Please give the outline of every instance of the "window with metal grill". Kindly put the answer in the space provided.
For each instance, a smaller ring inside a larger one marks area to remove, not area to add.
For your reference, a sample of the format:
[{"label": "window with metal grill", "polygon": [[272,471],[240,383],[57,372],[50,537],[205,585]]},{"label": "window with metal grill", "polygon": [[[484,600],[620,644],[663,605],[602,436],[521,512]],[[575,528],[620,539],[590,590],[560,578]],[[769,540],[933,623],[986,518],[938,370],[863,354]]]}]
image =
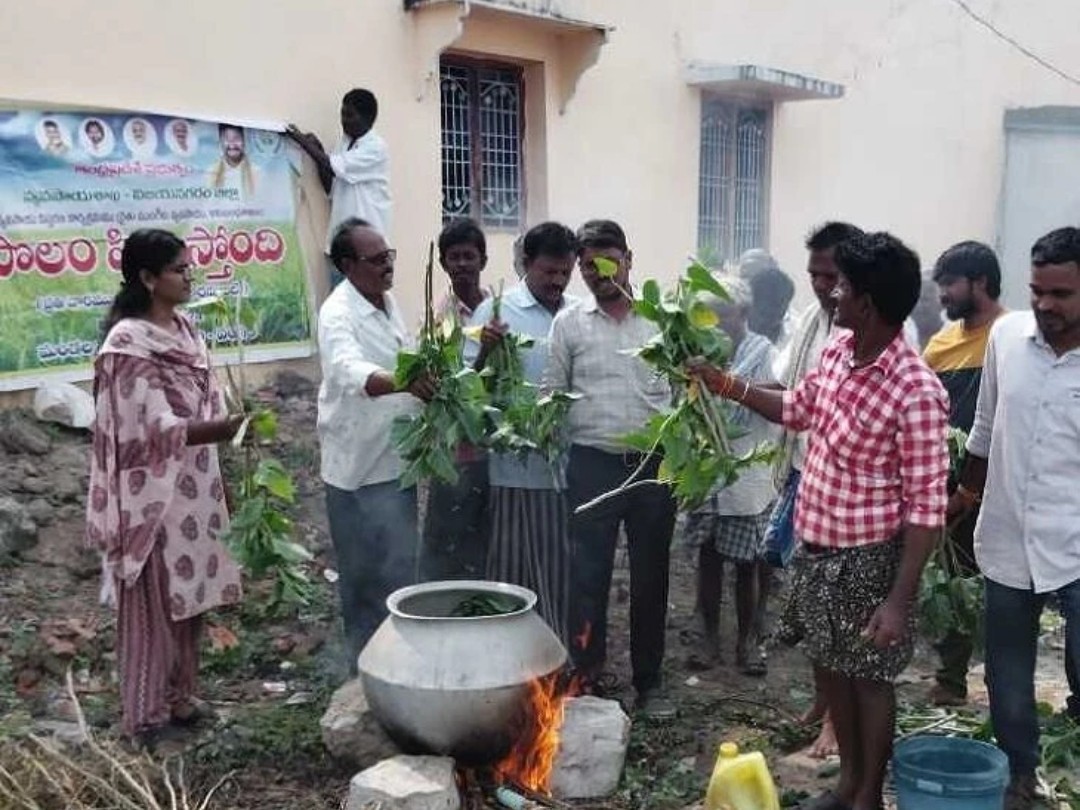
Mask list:
[{"label": "window with metal grill", "polygon": [[767,248],[768,189],[770,146],[770,109],[765,107],[747,105],[716,99],[704,99],[702,106],[700,145],[698,240],[700,250],[716,262],[733,261],[744,251],[756,247]]},{"label": "window with metal grill", "polygon": [[518,229],[524,221],[524,194],[522,146],[524,89],[522,70],[516,66],[448,57],[441,60],[442,176],[442,215],[444,221],[468,215],[487,227]]}]

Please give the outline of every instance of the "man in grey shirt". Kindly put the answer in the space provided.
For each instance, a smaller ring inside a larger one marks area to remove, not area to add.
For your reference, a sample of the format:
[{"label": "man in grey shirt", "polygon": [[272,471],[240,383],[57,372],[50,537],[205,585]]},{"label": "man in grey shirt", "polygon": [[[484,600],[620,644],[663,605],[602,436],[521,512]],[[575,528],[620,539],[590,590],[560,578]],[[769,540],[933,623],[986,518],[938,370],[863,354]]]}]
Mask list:
[{"label": "man in grey shirt", "polygon": [[1040,750],[1034,683],[1040,616],[1050,594],[1055,592],[1066,624],[1066,675],[1071,692],[1067,712],[1080,721],[1080,491],[1075,484],[1080,476],[1080,229],[1066,226],[1041,237],[1032,248],[1031,310],[1002,315],[990,331],[972,432],[967,443],[968,459],[949,507],[949,523],[983,503],[975,531],[975,556],[985,579],[986,672],[992,721],[999,745],[1009,757],[1011,780],[1006,798],[1005,810],[1025,810],[1034,805]]},{"label": "man in grey shirt", "polygon": [[[632,352],[656,334],[655,326],[634,313],[627,295],[632,256],[621,228],[612,221],[592,220],[579,229],[578,265],[592,295],[554,318],[545,387],[580,394],[571,407],[566,424],[571,444],[567,469],[568,505],[570,510],[622,484],[636,469],[638,479],[656,479],[660,459],[628,451],[621,437],[642,428],[652,416],[671,408],[671,391],[668,383]],[[661,669],[668,598],[669,550],[675,521],[675,504],[666,486],[648,485],[634,489],[570,519],[571,563],[570,611],[571,659],[588,686],[597,692],[606,654],[608,600],[620,523],[628,537],[631,576],[630,625],[633,680],[641,709],[655,718],[674,715],[673,707],[661,692]],[[597,259],[605,259],[618,265],[614,277],[606,278],[598,271]]]}]

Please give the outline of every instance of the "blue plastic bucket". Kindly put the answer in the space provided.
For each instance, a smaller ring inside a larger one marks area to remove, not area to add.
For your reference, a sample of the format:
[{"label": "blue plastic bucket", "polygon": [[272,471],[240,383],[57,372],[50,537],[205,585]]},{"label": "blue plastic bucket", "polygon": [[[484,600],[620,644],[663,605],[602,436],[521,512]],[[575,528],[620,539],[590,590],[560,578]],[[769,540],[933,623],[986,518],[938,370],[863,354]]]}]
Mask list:
[{"label": "blue plastic bucket", "polygon": [[973,740],[929,735],[909,738],[896,745],[893,760],[893,780],[898,798],[898,810],[1001,810],[1009,777],[1008,761],[1004,753],[994,746]]}]

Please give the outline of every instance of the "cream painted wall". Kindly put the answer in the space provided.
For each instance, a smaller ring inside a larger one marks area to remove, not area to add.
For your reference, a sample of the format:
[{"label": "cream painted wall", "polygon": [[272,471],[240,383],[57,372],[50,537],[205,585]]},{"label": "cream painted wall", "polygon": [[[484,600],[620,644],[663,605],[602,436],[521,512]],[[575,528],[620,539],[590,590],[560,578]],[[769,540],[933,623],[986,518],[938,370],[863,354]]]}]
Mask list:
[{"label": "cream painted wall", "polygon": [[[1060,79],[990,34],[946,0],[903,0],[800,3],[771,0],[724,3],[741,11],[724,20],[709,0],[695,2],[696,26],[686,28],[686,48],[703,59],[710,50],[719,61],[767,63],[845,84],[847,95],[839,102],[802,102],[779,106],[775,122],[771,224],[772,248],[787,269],[803,266],[802,238],[810,225],[829,217],[843,217],[869,228],[892,230],[915,247],[928,267],[948,245],[969,237],[995,243],[1004,154],[1004,110],[1050,104],[1080,105],[1080,87]],[[1074,75],[1080,74],[1080,58],[1072,44],[1072,33],[1080,29],[1080,5],[1070,0],[971,0],[971,7],[992,19],[995,25]],[[1027,273],[1027,267],[1009,267],[1007,273]]]},{"label": "cream painted wall", "polygon": [[[530,101],[530,220],[546,214],[575,225],[589,216],[612,216],[627,226],[640,275],[672,276],[696,241],[699,92],[684,84],[684,60],[765,64],[841,83],[848,89],[843,100],[781,104],[775,115],[770,224],[771,248],[790,271],[803,267],[802,239],[811,224],[841,216],[873,228],[888,227],[917,248],[927,264],[948,244],[966,237],[994,241],[1003,156],[1003,114],[1006,107],[1080,103],[1080,89],[1038,67],[968,19],[949,0],[819,0],[672,0],[666,4],[641,0],[530,0],[572,17],[583,17],[615,26],[595,65],[581,76],[574,98],[562,109],[557,90],[565,81],[566,40],[552,30],[475,14],[457,43],[459,9],[447,4],[405,13],[399,0],[307,0],[303,3],[191,0],[180,5],[151,0],[7,0],[0,40],[1,93],[15,103],[177,111],[206,117],[293,121],[329,140],[336,138],[338,101],[343,91],[355,85],[373,88],[383,104],[378,128],[390,143],[395,207],[393,243],[400,249],[398,292],[413,315],[419,313],[420,269],[425,243],[439,230],[439,126],[436,51],[445,45],[530,61],[530,86],[544,85],[542,107]],[[1000,27],[1069,71],[1080,72],[1073,40],[1080,27],[1080,5],[1070,0],[970,0]],[[511,234],[493,236],[492,276],[509,275]]]}]

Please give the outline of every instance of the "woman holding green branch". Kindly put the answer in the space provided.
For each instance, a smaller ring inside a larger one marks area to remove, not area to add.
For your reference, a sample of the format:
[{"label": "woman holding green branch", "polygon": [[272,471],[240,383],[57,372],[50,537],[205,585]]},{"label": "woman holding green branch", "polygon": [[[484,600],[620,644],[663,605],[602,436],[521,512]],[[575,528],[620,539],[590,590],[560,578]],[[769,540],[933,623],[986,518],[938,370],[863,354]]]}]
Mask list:
[{"label": "woman holding green branch", "polygon": [[104,592],[118,607],[117,638],[124,734],[150,746],[179,725],[191,724],[209,713],[194,697],[202,615],[213,608],[240,601],[240,572],[221,542],[229,521],[215,444],[233,438],[244,416],[228,416],[211,368],[209,352],[193,322],[177,308],[191,297],[192,271],[184,241],[166,230],[148,229],[130,233],[122,249],[122,283],[106,322],[106,335],[95,362],[96,416],[87,515],[87,542],[104,554]]}]

